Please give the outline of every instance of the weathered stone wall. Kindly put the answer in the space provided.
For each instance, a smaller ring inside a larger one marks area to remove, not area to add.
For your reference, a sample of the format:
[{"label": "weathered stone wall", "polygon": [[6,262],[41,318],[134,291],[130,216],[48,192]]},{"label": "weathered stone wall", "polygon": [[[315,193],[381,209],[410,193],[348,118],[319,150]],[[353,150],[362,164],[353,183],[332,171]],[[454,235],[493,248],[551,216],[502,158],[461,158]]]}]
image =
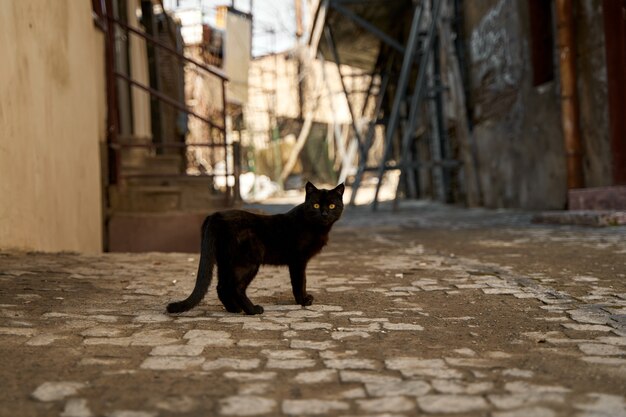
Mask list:
[{"label": "weathered stone wall", "polygon": [[[560,106],[557,53],[555,44],[555,80],[536,87],[533,84],[528,4],[521,0],[478,0],[465,3],[464,11],[470,85],[470,99],[473,112],[474,133],[478,156],[478,172],[483,191],[485,205],[489,207],[519,207],[531,209],[562,208],[566,205],[566,171]],[[585,172],[588,187],[610,183],[610,158],[606,96],[606,77],[600,0],[583,0],[576,12],[578,55],[578,75]]]},{"label": "weathered stone wall", "polygon": [[583,143],[584,158],[583,162],[586,187],[595,187],[612,185],[611,162],[611,150],[608,113],[608,90],[606,66],[606,58],[603,25],[602,0],[586,0],[579,3],[575,11],[576,21],[578,88],[580,107],[580,124]]}]

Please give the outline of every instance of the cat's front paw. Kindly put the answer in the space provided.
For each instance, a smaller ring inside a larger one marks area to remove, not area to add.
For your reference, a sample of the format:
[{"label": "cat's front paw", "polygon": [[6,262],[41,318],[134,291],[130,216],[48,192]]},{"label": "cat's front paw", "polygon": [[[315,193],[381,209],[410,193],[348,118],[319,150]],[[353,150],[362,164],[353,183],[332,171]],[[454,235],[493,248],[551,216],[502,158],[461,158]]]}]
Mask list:
[{"label": "cat's front paw", "polygon": [[308,294],[301,300],[300,304],[303,306],[308,306],[312,305],[314,300],[314,296],[310,294]]},{"label": "cat's front paw", "polygon": [[264,309],[262,306],[258,305],[254,305],[253,308],[252,315],[263,314],[264,310]]}]

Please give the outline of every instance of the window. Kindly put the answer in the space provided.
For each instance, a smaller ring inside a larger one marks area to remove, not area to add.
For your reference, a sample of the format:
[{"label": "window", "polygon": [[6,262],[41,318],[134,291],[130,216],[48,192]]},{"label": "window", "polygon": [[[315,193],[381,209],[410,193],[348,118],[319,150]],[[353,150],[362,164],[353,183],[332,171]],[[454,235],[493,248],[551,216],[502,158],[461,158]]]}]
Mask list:
[{"label": "window", "polygon": [[551,1],[543,0],[528,0],[530,25],[531,47],[531,52],[533,75],[533,85],[538,86],[551,81],[554,79],[554,48],[553,19],[552,14]]}]

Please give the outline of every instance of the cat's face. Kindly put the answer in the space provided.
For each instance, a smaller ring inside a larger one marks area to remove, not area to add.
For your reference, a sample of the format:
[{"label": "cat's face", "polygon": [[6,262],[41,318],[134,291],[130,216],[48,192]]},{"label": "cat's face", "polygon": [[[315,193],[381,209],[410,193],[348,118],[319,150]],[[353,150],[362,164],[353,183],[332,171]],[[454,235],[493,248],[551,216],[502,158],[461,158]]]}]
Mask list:
[{"label": "cat's face", "polygon": [[304,205],[306,210],[307,217],[312,221],[321,225],[330,226],[340,218],[344,207],[342,198],[345,187],[341,184],[332,190],[318,189],[308,181],[306,187],[306,197]]}]

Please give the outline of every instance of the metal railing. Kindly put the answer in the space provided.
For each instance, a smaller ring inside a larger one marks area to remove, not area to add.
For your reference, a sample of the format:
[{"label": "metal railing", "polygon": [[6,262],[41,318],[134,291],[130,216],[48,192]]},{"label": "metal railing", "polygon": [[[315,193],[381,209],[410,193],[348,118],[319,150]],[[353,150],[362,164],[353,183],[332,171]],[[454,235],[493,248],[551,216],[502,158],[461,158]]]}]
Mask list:
[{"label": "metal railing", "polygon": [[[229,155],[235,156],[236,152],[233,145],[227,142],[226,129],[226,88],[227,76],[219,69],[205,64],[188,57],[152,36],[110,15],[111,11],[111,0],[104,0],[106,9],[102,11],[102,18],[106,23],[106,56],[108,120],[109,180],[110,184],[118,184],[128,178],[147,177],[208,177],[213,181],[217,177],[223,177],[226,188],[226,199],[227,203],[231,202],[238,187],[236,160],[233,164],[229,163]],[[218,79],[221,84],[221,101],[222,108],[217,120],[200,114],[188,108],[186,104],[134,79],[129,75],[116,71],[115,58],[116,27],[122,29],[128,36],[132,35],[141,38],[151,45],[176,57],[183,62]],[[135,143],[129,140],[124,141],[120,140],[119,119],[119,112],[117,98],[117,80],[121,80],[149,94],[152,98],[171,106],[188,115],[196,118],[206,124],[209,130],[207,141],[203,143],[166,142]],[[125,173],[122,168],[121,159],[121,154],[125,149],[136,148],[155,149],[185,149],[201,147],[212,149],[223,148],[225,171],[219,174],[203,173],[192,175],[185,172],[176,175],[172,174],[146,173]],[[229,178],[234,178],[233,185],[229,185]]]}]

